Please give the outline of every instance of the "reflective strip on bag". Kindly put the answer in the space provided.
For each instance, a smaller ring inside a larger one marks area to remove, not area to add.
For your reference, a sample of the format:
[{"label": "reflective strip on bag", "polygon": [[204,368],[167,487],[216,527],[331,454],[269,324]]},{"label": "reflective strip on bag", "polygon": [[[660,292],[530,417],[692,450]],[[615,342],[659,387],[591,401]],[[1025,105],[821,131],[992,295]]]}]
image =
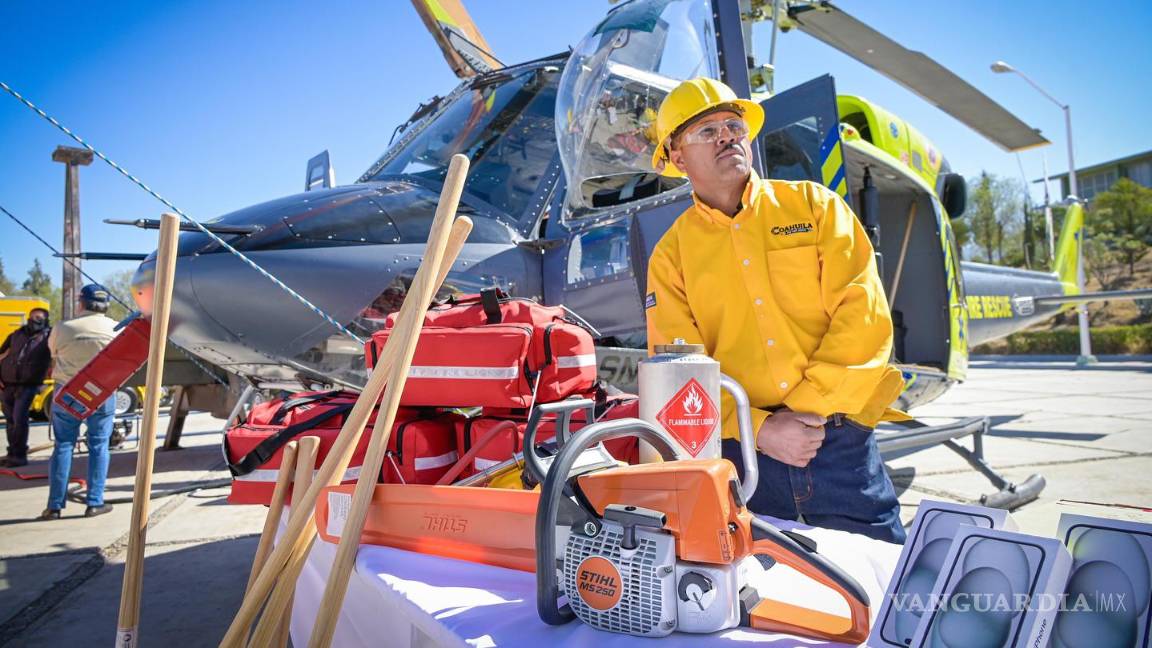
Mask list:
[{"label": "reflective strip on bag", "polygon": [[500,460],[493,460],[477,457],[474,461],[474,466],[477,471],[483,471],[503,462]]},{"label": "reflective strip on bag", "polygon": [[[266,482],[276,482],[279,470],[277,469],[259,469],[245,475],[233,477],[235,481]],[[349,467],[345,472],[342,482],[352,481],[358,479],[361,472],[361,467],[358,466],[354,467]],[[313,474],[318,476],[319,470],[315,470]]]},{"label": "reflective strip on bag", "polygon": [[432,457],[419,457],[415,459],[414,464],[415,470],[427,470],[441,467],[453,464],[457,461],[459,456],[457,451],[453,450],[447,453]]},{"label": "reflective strip on bag", "polygon": [[408,374],[409,378],[438,379],[508,380],[517,378],[521,368],[515,364],[509,367],[446,366],[411,366]]},{"label": "reflective strip on bag", "polygon": [[559,368],[575,368],[593,366],[597,366],[596,354],[587,354],[568,356],[557,356],[556,363]]}]

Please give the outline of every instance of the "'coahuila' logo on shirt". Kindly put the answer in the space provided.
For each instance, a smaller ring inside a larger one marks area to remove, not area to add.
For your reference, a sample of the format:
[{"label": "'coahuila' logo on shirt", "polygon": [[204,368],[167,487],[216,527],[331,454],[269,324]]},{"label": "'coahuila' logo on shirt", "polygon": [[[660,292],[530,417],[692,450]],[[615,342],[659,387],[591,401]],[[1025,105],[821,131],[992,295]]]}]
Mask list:
[{"label": "'coahuila' logo on shirt", "polygon": [[801,223],[796,223],[785,226],[779,226],[771,228],[771,233],[774,235],[778,235],[787,236],[798,233],[807,233],[813,231],[813,224],[806,222]]}]

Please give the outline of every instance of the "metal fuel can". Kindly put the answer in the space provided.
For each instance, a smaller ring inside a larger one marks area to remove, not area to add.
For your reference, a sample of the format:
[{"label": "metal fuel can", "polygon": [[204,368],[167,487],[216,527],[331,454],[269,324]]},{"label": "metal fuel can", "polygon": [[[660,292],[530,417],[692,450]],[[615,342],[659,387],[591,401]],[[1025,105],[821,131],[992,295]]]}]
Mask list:
[{"label": "metal fuel can", "polygon": [[[721,377],[720,364],[706,354],[702,344],[688,344],[682,339],[675,339],[672,344],[654,346],[655,355],[639,363],[639,401],[640,418],[666,431],[679,445],[681,458],[716,459],[721,458],[721,418],[720,399]],[[640,444],[640,460],[645,463],[659,461],[659,454],[644,442]]]}]

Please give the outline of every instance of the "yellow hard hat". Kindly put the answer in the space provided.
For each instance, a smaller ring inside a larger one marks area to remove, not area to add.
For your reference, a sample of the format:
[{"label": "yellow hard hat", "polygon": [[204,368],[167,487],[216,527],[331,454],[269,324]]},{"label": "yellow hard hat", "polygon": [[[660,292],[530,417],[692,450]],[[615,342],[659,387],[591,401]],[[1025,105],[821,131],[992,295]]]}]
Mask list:
[{"label": "yellow hard hat", "polygon": [[754,139],[764,123],[764,112],[760,105],[749,100],[739,98],[727,85],[709,78],[694,78],[681,83],[669,93],[660,106],[656,121],[657,145],[652,158],[652,166],[663,175],[673,177],[684,177],[682,173],[667,159],[671,135],[685,124],[703,113],[726,107],[743,116],[749,127],[749,139]]}]

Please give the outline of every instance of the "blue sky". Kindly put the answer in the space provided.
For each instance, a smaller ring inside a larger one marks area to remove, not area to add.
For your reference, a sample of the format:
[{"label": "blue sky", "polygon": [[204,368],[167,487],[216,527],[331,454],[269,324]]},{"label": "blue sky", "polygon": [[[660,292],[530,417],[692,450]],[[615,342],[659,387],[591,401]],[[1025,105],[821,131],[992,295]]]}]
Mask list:
[{"label": "blue sky", "polygon": [[[383,152],[391,133],[423,99],[450,91],[456,81],[410,4],[401,0],[306,2],[8,2],[0,6],[0,77],[194,217],[203,220],[254,203],[302,190],[305,160],[327,147],[331,153],[339,183],[351,182]],[[944,2],[839,0],[839,6],[912,49],[924,51],[1045,133],[1054,145],[1020,157],[1029,179],[1041,176],[1041,150],[1054,173],[1067,170],[1062,112],[1014,75],[995,75],[987,67],[996,58],[1008,61],[1073,108],[1077,165],[1081,166],[1152,149],[1146,114],[1152,98],[1147,69],[1152,65],[1152,2],[1121,0],[1097,8],[1078,1]],[[800,33],[781,35],[777,56],[779,90],[830,71],[840,92],[864,95],[907,119],[936,143],[958,171],[970,177],[983,170],[1019,178],[1017,160],[898,85]],[[63,213],[63,167],[49,158],[64,136],[11,98],[0,94],[0,203],[58,246]],[[610,6],[604,1],[558,2],[472,0],[468,9],[498,56],[511,62],[547,55],[576,44]],[[143,252],[154,248],[155,233],[103,224],[103,218],[156,218],[164,207],[99,161],[81,171],[83,250]],[[59,283],[60,261],[0,214],[0,254],[9,277],[18,282],[37,256]],[[101,278],[132,263],[87,262],[84,269]],[[767,60],[768,29],[757,29],[756,49]]]}]

